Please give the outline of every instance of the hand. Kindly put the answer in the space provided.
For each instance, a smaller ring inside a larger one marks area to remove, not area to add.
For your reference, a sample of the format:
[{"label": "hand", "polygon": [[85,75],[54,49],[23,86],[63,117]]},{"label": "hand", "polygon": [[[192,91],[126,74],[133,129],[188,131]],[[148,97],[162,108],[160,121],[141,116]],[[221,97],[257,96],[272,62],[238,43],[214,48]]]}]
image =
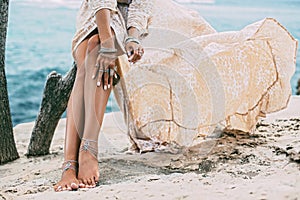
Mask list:
[{"label": "hand", "polygon": [[115,68],[116,64],[115,62],[117,58],[118,57],[114,54],[108,54],[100,53],[97,58],[95,69],[92,78],[95,79],[97,78],[97,85],[99,88],[102,84],[104,90],[110,89],[113,83],[113,77],[115,74]]},{"label": "hand", "polygon": [[130,62],[135,63],[142,58],[142,57],[144,53],[144,49],[141,44],[139,44],[135,42],[130,42],[126,43],[125,47],[127,54],[129,63]]}]

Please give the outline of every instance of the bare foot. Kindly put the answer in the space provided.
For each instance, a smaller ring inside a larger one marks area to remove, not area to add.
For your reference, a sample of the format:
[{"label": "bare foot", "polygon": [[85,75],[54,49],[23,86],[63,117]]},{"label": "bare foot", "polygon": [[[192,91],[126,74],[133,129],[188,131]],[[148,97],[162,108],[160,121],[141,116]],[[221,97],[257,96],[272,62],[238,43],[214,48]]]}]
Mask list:
[{"label": "bare foot", "polygon": [[80,151],[79,156],[79,169],[78,178],[79,184],[84,184],[87,188],[91,188],[96,187],[96,185],[99,181],[99,173],[98,162],[97,158],[88,151],[82,150],[84,151]]},{"label": "bare foot", "polygon": [[[69,190],[67,191],[76,190],[77,190],[79,186],[79,182],[77,178],[76,177],[76,170],[72,168],[69,168],[63,172],[61,180],[54,186],[54,190],[57,192]],[[73,163],[70,165],[74,165]]]}]

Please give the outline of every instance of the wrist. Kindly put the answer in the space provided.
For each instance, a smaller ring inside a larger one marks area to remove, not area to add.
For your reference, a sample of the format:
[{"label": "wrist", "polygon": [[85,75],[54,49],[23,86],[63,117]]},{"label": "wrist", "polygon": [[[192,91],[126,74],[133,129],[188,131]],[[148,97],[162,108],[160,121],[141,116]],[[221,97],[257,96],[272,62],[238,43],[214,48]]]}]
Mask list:
[{"label": "wrist", "polygon": [[115,43],[114,36],[112,35],[100,35],[102,36],[98,36],[100,37],[100,41],[101,43],[100,42],[101,47],[106,48],[115,48]]},{"label": "wrist", "polygon": [[137,28],[133,27],[129,27],[128,31],[128,35],[130,36],[138,39],[140,35],[139,30]]}]

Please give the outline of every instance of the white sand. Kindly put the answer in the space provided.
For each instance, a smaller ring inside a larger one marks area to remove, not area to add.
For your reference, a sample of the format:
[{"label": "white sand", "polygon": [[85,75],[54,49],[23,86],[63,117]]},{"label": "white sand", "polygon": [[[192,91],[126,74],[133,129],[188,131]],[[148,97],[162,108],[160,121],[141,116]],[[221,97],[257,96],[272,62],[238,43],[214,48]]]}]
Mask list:
[{"label": "white sand", "polygon": [[283,111],[270,115],[259,124],[255,133],[251,135],[239,134],[235,135],[225,134],[216,141],[207,144],[215,146],[208,155],[202,155],[201,150],[197,149],[192,152],[185,152],[175,155],[164,153],[152,153],[131,155],[123,153],[129,144],[121,114],[117,113],[111,113],[106,115],[100,139],[99,154],[99,162],[101,178],[101,186],[94,189],[57,193],[53,192],[52,185],[59,180],[61,172],[60,167],[63,160],[63,147],[65,120],[61,120],[56,132],[51,148],[51,155],[35,158],[26,158],[25,155],[31,132],[34,123],[21,124],[14,128],[17,145],[21,158],[11,163],[0,166],[0,199],[63,199],[67,200],[82,199],[210,199],[300,199],[300,97],[292,97],[288,108]]}]

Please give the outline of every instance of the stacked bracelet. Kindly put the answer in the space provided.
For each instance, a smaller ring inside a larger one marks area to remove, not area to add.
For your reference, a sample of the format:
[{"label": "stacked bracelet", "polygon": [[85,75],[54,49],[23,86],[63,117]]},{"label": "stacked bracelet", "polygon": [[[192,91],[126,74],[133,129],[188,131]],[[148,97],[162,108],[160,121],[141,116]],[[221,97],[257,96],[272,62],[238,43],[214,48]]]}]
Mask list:
[{"label": "stacked bracelet", "polygon": [[108,58],[112,59],[116,59],[118,56],[114,54],[108,54],[107,54],[102,53],[98,55],[102,55],[100,56]]},{"label": "stacked bracelet", "polygon": [[141,44],[141,42],[136,38],[131,36],[128,36],[127,38],[126,36],[125,43],[126,44],[130,42],[133,42],[137,44]]},{"label": "stacked bracelet", "polygon": [[98,52],[99,54],[103,53],[101,54],[106,54],[117,53],[117,49],[113,48],[105,48],[101,47],[101,48]]}]

